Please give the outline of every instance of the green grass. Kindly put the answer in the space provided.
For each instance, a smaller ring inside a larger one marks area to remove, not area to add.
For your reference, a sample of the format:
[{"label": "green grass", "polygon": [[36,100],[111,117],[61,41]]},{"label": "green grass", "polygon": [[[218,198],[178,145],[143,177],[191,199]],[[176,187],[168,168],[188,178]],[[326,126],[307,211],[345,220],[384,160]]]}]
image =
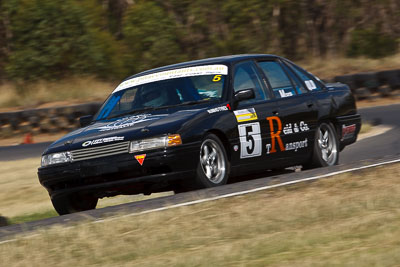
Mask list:
[{"label": "green grass", "polygon": [[0,245],[0,257],[7,266],[91,266],[95,265],[110,266],[366,266],[396,266],[400,261],[400,182],[400,163],[341,175],[312,183],[304,183],[289,187],[281,188],[184,207],[153,213],[116,219],[99,223],[85,223],[66,228],[59,226],[46,230],[37,231],[35,236],[25,237],[21,234],[16,241]]},{"label": "green grass", "polygon": [[363,122],[361,126],[360,132],[359,133],[361,134],[366,133],[372,130],[372,126],[373,128],[372,124],[371,124],[367,122]]},{"label": "green grass", "polygon": [[[18,223],[47,218],[52,217],[57,215],[54,210],[47,192],[45,188],[40,185],[37,175],[37,169],[40,164],[40,158],[33,158],[21,160],[0,163],[0,215],[7,217],[10,223]],[[128,196],[118,196],[110,198],[99,199],[98,207],[104,207],[114,205],[168,195],[172,194],[172,191],[163,193],[153,194],[149,196],[138,195]]]},{"label": "green grass", "polygon": [[29,222],[58,216],[58,215],[55,210],[49,210],[47,211],[34,213],[18,216],[13,217],[9,219],[9,224],[16,224]]}]

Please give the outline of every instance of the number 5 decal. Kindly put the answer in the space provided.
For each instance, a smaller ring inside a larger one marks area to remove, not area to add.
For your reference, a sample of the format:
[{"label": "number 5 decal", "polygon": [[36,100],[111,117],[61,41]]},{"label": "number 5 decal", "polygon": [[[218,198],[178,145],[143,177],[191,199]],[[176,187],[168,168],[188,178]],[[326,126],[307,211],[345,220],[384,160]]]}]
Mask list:
[{"label": "number 5 decal", "polygon": [[252,157],[261,156],[262,144],[261,133],[260,129],[260,125],[257,121],[257,123],[250,123],[238,125],[239,136],[240,140],[241,147],[240,158],[247,158]]}]

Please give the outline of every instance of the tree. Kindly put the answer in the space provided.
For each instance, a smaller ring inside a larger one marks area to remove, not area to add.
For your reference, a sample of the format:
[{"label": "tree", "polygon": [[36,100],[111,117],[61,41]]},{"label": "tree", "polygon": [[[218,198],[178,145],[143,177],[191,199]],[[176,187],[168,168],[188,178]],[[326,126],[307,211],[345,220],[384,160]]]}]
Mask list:
[{"label": "tree", "polygon": [[124,17],[124,24],[123,33],[125,37],[124,41],[128,50],[128,54],[125,58],[126,67],[133,72],[136,72],[151,68],[186,60],[186,55],[183,54],[177,38],[179,34],[174,20],[156,3],[148,1],[138,1],[137,3],[129,7]]},{"label": "tree", "polygon": [[106,8],[108,15],[108,23],[110,32],[118,39],[122,39],[123,38],[122,29],[122,20],[125,13],[125,12],[129,6],[133,4],[135,2],[132,0],[102,0],[102,5]]},{"label": "tree", "polygon": [[117,59],[118,51],[118,44],[108,32],[104,30],[105,26],[103,20],[104,15],[101,7],[93,0],[80,1],[76,0],[9,0],[7,7],[7,14],[10,19],[10,30],[12,34],[10,47],[11,51],[6,69],[10,78],[19,79],[56,78],[68,75],[81,74],[94,74],[107,78],[118,76],[118,72],[123,72],[122,65]]}]

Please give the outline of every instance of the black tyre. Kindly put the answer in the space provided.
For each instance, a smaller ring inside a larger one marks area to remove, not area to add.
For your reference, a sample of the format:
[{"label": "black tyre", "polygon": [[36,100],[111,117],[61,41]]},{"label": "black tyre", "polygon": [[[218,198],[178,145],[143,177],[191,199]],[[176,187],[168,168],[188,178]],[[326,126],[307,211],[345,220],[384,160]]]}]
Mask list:
[{"label": "black tyre", "polygon": [[53,206],[59,215],[62,215],[76,212],[94,209],[96,207],[98,200],[99,199],[90,195],[70,194],[72,195],[67,195],[60,197],[56,197],[51,199]]},{"label": "black tyre", "polygon": [[310,163],[304,165],[305,170],[306,169],[320,167],[330,166],[337,165],[339,160],[339,144],[337,134],[335,128],[329,123],[321,123],[318,127],[314,140],[313,153]]},{"label": "black tyre", "polygon": [[220,140],[216,135],[212,134],[208,134],[204,139],[201,145],[200,150],[199,161],[197,169],[196,179],[196,183],[198,187],[202,188],[206,188],[213,187],[221,185],[226,184],[229,176],[230,170],[230,166],[224,146]]}]

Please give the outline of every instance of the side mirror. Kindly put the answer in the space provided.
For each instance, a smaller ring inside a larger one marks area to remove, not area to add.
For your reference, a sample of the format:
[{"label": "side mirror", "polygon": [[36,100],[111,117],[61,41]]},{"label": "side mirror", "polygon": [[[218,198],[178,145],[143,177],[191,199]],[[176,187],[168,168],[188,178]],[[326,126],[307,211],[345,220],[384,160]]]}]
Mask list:
[{"label": "side mirror", "polygon": [[84,127],[88,125],[92,122],[93,118],[93,115],[86,115],[88,116],[83,116],[79,118],[79,122],[81,127]]},{"label": "side mirror", "polygon": [[254,89],[252,88],[248,88],[250,89],[245,89],[237,91],[234,96],[235,96],[236,103],[237,102],[243,101],[245,100],[254,99],[255,97]]}]

